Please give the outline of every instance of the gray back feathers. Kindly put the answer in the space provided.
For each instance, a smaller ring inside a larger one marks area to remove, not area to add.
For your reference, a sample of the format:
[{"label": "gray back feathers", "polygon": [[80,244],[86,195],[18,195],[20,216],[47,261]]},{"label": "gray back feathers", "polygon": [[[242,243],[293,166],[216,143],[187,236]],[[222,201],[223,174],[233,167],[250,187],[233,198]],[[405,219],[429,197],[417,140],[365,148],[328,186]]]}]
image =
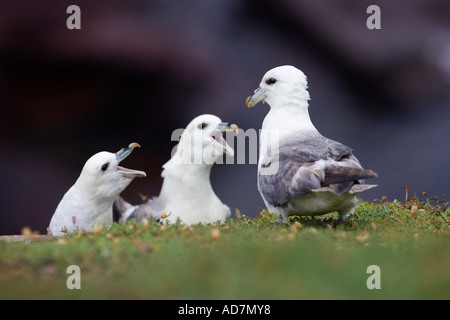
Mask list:
[{"label": "gray back feathers", "polygon": [[[340,195],[348,191],[356,184],[364,184],[364,179],[377,176],[372,170],[364,170],[357,159],[352,153],[352,149],[338,142],[325,138],[319,134],[295,140],[291,140],[281,145],[278,151],[274,151],[263,161],[258,177],[258,187],[265,200],[274,206],[281,206],[292,199],[302,197],[315,190],[326,187],[333,193]],[[278,168],[277,173],[265,175],[264,172],[270,172],[271,167]]]}]

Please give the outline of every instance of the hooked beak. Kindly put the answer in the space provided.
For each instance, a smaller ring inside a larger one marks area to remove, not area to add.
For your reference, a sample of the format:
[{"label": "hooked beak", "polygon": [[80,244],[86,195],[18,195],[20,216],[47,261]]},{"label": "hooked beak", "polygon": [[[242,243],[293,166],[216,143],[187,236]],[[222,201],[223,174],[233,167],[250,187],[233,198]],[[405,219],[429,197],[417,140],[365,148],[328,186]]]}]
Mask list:
[{"label": "hooked beak", "polygon": [[[119,166],[117,166],[116,171],[123,175],[125,177],[131,179],[138,177],[146,177],[146,173],[144,171],[134,170],[126,168]],[[122,149],[116,153],[116,158],[118,162],[119,163],[129,156],[133,150],[133,149],[137,147],[142,147],[137,143],[132,143],[127,147]]]},{"label": "hooked beak", "polygon": [[262,101],[264,102],[265,97],[266,99],[265,90],[260,87],[259,88],[255,90],[253,95],[248,97],[247,98],[245,102],[245,103],[248,108],[252,108],[253,107],[258,103]]},{"label": "hooked beak", "polygon": [[232,147],[227,143],[223,137],[223,133],[226,132],[232,131],[234,132],[238,132],[239,128],[236,124],[224,123],[220,123],[216,128],[212,136],[214,140],[214,147],[220,152],[225,153],[230,156],[234,156],[234,151]]}]

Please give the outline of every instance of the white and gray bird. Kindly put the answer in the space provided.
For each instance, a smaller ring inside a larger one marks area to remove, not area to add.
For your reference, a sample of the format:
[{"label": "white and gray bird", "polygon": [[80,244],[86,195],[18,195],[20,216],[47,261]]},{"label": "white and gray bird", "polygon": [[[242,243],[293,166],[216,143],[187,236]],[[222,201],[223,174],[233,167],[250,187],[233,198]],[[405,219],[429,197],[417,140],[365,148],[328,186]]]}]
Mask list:
[{"label": "white and gray bird", "polygon": [[288,216],[294,215],[305,216],[315,216],[337,211],[339,215],[339,221],[344,221],[357,207],[356,194],[376,186],[365,184],[364,179],[376,177],[376,173],[370,170],[363,169],[358,159],[354,156],[351,148],[325,137],[320,134],[311,121],[308,110],[309,94],[307,90],[307,79],[303,72],[295,67],[286,65],[269,70],[264,76],[258,89],[246,100],[246,104],[249,109],[261,101],[269,103],[270,109],[263,122],[260,137],[260,153],[258,163],[258,189],[269,211],[277,215],[281,222],[288,223]]},{"label": "white and gray bird", "polygon": [[230,156],[234,156],[234,151],[227,143],[223,137],[223,133],[227,131],[238,131],[237,126],[224,123],[215,115],[205,114],[197,117],[191,121],[183,132],[172,158],[163,165],[162,176],[164,180],[159,196],[148,200],[140,205],[133,206],[120,197],[116,201],[115,206],[121,221],[129,221],[134,218],[138,222],[152,217],[157,220],[175,223],[179,220],[181,224],[189,225],[201,223],[212,223],[226,220],[231,216],[230,208],[221,202],[215,193],[210,182],[210,172],[215,161],[225,153]]},{"label": "white and gray bird", "polygon": [[146,177],[146,173],[142,171],[128,169],[120,166],[119,163],[123,160],[131,153],[133,149],[140,146],[136,143],[132,143],[127,147],[122,149],[116,153],[112,153],[103,151],[92,156],[85,164],[79,177],[73,186],[64,195],[52,217],[48,230],[52,235],[57,236],[72,232],[76,230],[90,232],[93,227],[104,224],[110,224],[113,222],[112,211],[112,207],[116,198],[131,182],[136,177]]}]

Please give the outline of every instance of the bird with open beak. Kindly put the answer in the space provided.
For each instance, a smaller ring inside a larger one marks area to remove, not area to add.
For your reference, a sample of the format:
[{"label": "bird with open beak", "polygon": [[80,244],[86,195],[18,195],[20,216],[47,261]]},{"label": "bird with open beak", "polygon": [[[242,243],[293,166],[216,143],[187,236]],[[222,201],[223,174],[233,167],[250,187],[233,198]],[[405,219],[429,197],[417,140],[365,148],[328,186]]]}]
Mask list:
[{"label": "bird with open beak", "polygon": [[216,160],[224,154],[234,156],[234,150],[224,139],[223,134],[228,131],[238,131],[237,125],[222,122],[217,116],[206,114],[197,117],[190,122],[182,134],[175,152],[170,160],[164,165],[162,175],[164,179],[160,195],[151,199],[140,205],[132,206],[120,197],[116,200],[115,207],[119,212],[120,220],[128,221],[132,219],[139,221],[152,217],[159,220],[175,223],[179,220],[183,224],[189,225],[201,223],[210,223],[227,220],[231,214],[228,206],[224,205],[214,192],[210,182],[210,175],[211,169]]},{"label": "bird with open beak", "polygon": [[113,223],[112,208],[115,199],[131,182],[135,177],[146,177],[146,173],[142,171],[128,169],[119,165],[119,163],[129,156],[134,148],[141,146],[137,143],[132,143],[127,147],[123,148],[116,153],[112,153],[103,151],[92,156],[85,164],[79,177],[73,186],[64,195],[52,217],[48,230],[53,235],[57,236],[72,232],[76,230],[90,232],[93,227],[104,224],[109,224]]}]

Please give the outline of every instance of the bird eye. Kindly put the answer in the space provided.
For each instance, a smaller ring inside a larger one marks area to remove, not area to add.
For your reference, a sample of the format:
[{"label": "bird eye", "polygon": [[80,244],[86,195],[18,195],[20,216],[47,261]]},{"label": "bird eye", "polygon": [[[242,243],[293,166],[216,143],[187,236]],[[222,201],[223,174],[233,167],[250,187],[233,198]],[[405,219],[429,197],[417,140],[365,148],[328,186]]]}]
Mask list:
[{"label": "bird eye", "polygon": [[268,78],[270,79],[266,80],[266,84],[271,85],[275,84],[277,81],[275,78]]},{"label": "bird eye", "polygon": [[199,124],[198,127],[198,128],[203,130],[205,128],[209,125],[208,124],[203,122],[204,123]]},{"label": "bird eye", "polygon": [[101,169],[102,171],[106,171],[109,165],[109,163],[106,163],[102,165]]}]

